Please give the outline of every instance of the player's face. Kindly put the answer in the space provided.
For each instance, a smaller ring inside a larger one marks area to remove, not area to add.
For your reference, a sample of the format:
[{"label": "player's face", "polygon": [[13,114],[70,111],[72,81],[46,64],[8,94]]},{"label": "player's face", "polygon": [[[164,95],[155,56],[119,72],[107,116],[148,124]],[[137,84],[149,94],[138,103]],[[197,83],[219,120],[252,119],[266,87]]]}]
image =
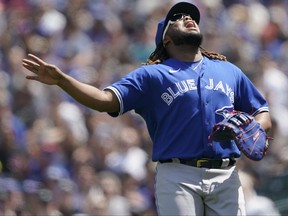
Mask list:
[{"label": "player's face", "polygon": [[166,35],[169,36],[175,45],[191,45],[199,47],[201,44],[203,39],[203,35],[200,32],[200,30],[196,22],[188,15],[182,14],[181,18],[180,15],[176,16],[175,20],[176,21],[169,21],[168,25],[169,25],[167,30]]}]

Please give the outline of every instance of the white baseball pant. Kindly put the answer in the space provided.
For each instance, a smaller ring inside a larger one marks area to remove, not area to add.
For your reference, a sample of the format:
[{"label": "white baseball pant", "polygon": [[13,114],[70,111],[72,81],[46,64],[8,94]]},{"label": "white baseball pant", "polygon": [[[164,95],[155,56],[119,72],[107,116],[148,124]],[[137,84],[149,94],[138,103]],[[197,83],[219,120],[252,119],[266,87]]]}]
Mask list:
[{"label": "white baseball pant", "polygon": [[246,215],[244,197],[242,187],[239,178],[237,169],[234,166],[221,169],[216,169],[198,168],[177,163],[157,163],[156,170],[155,193],[157,212],[159,216],[180,216],[205,215],[207,216],[212,215],[231,216],[233,215],[242,216]]}]

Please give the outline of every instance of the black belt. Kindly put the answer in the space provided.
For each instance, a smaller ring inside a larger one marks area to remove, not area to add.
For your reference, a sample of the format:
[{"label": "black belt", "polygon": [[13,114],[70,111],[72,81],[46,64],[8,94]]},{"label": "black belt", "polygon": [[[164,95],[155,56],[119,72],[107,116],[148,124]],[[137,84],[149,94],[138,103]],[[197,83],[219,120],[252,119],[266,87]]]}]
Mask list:
[{"label": "black belt", "polygon": [[205,159],[207,158],[199,159],[186,159],[188,160],[183,159],[173,158],[174,159],[160,160],[158,161],[161,163],[178,163],[190,166],[201,168],[210,168],[218,169],[225,168],[231,166],[233,166],[236,162],[236,160],[232,158],[216,159]]}]

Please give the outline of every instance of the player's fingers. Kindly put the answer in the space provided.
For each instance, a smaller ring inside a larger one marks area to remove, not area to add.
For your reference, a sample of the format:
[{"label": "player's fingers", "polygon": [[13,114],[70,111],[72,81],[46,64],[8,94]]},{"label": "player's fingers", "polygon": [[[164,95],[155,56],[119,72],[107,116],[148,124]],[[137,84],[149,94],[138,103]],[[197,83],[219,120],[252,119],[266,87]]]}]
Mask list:
[{"label": "player's fingers", "polygon": [[29,75],[25,77],[27,78],[25,79],[32,80],[40,81],[39,78],[39,76],[33,76]]},{"label": "player's fingers", "polygon": [[28,54],[29,57],[41,66],[43,66],[47,65],[47,63],[41,59],[36,56],[32,54]]},{"label": "player's fingers", "polygon": [[32,61],[28,59],[24,59],[23,58],[22,63],[25,63],[27,65],[40,67],[40,65],[39,64]]},{"label": "player's fingers", "polygon": [[40,70],[40,65],[37,64],[29,60],[23,60],[22,64],[23,66],[24,67],[30,71],[36,74],[39,74]]}]

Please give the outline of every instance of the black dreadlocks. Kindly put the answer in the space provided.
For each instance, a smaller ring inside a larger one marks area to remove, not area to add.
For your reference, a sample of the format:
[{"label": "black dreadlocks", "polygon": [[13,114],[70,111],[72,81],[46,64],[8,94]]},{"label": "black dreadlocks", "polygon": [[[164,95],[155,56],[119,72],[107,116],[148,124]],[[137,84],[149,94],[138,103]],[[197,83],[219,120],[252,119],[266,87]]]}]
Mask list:
[{"label": "black dreadlocks", "polygon": [[[145,64],[144,62],[145,65],[156,64],[157,64],[165,60],[169,57],[164,47],[162,41],[151,54],[147,60]],[[227,60],[226,56],[222,55],[218,53],[205,50],[203,47],[200,47],[200,50],[202,54],[210,59],[215,59],[223,61],[227,61]]]}]

